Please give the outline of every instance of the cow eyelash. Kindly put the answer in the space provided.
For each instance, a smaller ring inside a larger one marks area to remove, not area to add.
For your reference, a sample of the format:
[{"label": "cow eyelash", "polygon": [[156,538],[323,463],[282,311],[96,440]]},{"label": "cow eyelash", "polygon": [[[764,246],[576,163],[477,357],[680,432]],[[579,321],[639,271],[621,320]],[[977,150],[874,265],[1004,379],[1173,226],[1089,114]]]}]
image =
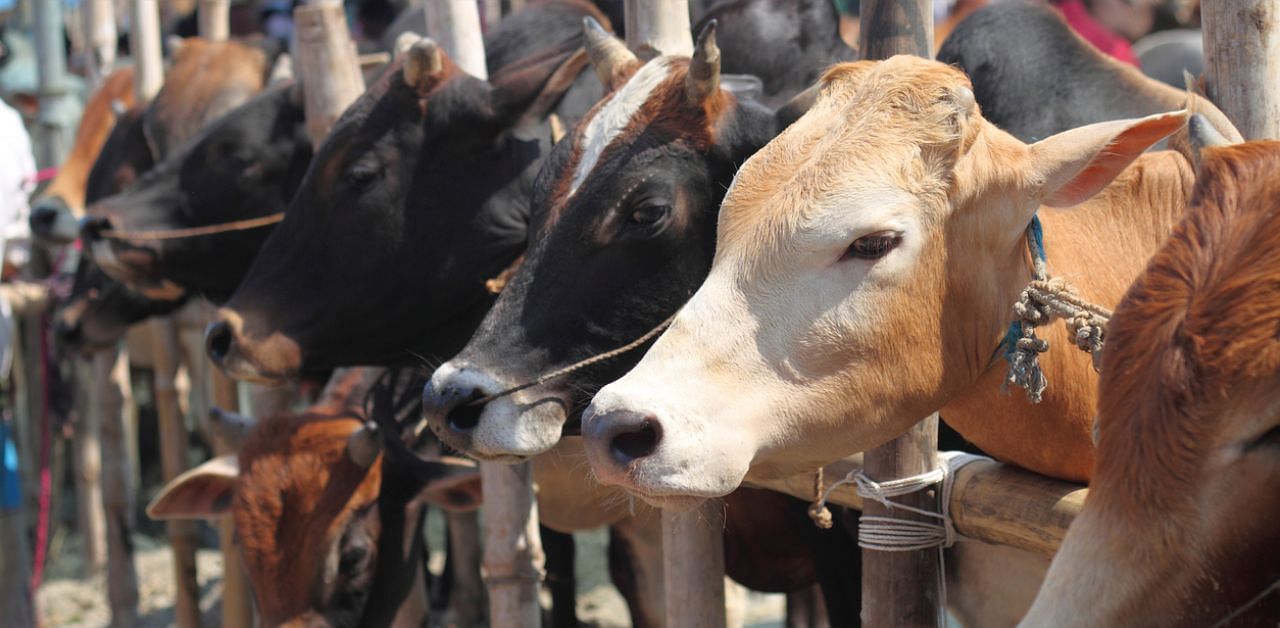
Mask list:
[{"label": "cow eyelash", "polygon": [[902,233],[893,231],[883,231],[861,237],[853,241],[842,256],[841,260],[852,259],[874,260],[884,257],[901,243]]}]

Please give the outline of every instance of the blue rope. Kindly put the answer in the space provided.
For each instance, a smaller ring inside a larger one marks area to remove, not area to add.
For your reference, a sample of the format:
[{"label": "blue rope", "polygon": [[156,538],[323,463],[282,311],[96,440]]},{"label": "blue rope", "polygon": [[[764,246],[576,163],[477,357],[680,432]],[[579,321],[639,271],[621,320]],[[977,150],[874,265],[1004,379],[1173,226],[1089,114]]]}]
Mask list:
[{"label": "blue rope", "polygon": [[[1035,279],[1043,279],[1046,274],[1047,255],[1045,249],[1042,224],[1037,214],[1034,214],[1026,230],[1029,251],[1032,257],[1033,275]],[[1006,361],[1012,363],[1013,357],[1018,341],[1023,335],[1021,320],[1016,320],[1011,323],[1002,343],[1003,354]]]}]

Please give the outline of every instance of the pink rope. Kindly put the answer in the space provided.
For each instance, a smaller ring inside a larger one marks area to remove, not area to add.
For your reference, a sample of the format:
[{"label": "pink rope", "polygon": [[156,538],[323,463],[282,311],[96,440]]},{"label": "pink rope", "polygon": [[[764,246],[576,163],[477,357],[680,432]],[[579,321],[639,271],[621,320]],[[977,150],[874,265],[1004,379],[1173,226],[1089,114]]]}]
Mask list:
[{"label": "pink rope", "polygon": [[47,339],[48,319],[46,315],[40,317],[39,355],[41,388],[40,411],[41,444],[40,455],[40,488],[38,517],[36,531],[36,541],[31,574],[30,594],[34,596],[42,581],[44,566],[47,552],[52,490],[51,483],[50,455],[52,443],[50,407],[51,395],[49,376],[49,356]]}]

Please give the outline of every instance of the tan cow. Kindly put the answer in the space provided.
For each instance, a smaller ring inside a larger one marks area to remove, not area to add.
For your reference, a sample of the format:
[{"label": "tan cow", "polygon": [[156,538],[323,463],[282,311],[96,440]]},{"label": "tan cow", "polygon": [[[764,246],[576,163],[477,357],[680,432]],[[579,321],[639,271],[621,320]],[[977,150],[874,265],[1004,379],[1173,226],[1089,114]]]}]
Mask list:
[{"label": "tan cow", "polygon": [[908,56],[842,65],[828,72],[814,108],[744,165],[726,196],[718,225],[718,248],[709,277],[637,368],[596,395],[583,426],[588,455],[598,477],[664,506],[683,507],[731,491],[747,476],[769,477],[808,470],[833,459],[882,444],[935,410],[974,444],[1002,459],[1057,478],[1087,482],[1093,467],[1092,429],[1096,379],[1088,356],[1070,347],[1061,323],[1041,331],[1055,349],[1041,358],[1050,385],[1041,404],[1032,406],[1021,394],[1002,394],[1002,340],[1011,322],[1011,307],[1031,276],[1025,232],[1037,209],[1045,227],[1049,274],[1070,279],[1088,300],[1113,305],[1182,212],[1194,177],[1185,157],[1171,152],[1142,155],[1143,150],[1184,126],[1185,112],[1088,125],[1027,145],[988,123],[977,108],[967,76],[942,64]]},{"label": "tan cow", "polygon": [[1280,607],[1280,142],[1260,142],[1205,151],[1193,206],[1117,308],[1109,324],[1098,403],[1098,467],[1083,511],[1070,529],[1024,626],[1276,626]]}]

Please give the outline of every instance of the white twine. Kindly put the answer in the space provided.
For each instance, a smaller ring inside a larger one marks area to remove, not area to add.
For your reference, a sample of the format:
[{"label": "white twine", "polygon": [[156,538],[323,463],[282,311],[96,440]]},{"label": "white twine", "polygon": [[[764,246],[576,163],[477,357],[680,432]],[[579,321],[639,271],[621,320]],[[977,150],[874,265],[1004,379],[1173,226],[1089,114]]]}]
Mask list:
[{"label": "white twine", "polygon": [[[954,451],[937,453],[937,467],[917,475],[880,482],[873,480],[860,469],[853,470],[827,488],[815,506],[823,505],[837,486],[854,483],[861,498],[878,502],[889,510],[902,510],[937,520],[937,523],[892,517],[862,515],[859,520],[858,544],[860,548],[876,551],[901,552],[938,548],[939,570],[939,625],[945,625],[945,611],[947,604],[944,551],[953,545],[959,538],[950,515],[950,500],[955,476],[959,469],[974,461],[991,459],[983,456]],[[940,512],[931,511],[896,502],[889,499],[929,488],[941,483],[939,494]]]}]

